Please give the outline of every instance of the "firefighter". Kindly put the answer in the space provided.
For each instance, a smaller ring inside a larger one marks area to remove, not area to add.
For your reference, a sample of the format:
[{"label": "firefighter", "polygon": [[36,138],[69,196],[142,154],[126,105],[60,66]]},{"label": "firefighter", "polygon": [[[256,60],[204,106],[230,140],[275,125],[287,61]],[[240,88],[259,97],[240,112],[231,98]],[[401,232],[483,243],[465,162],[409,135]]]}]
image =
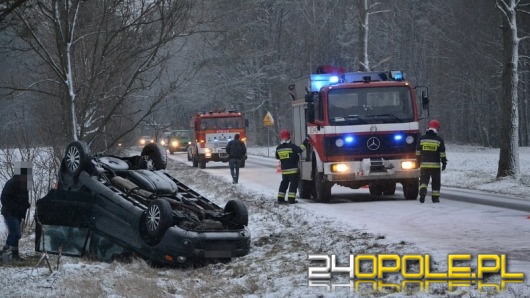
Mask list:
[{"label": "firefighter", "polygon": [[[430,179],[432,178],[431,191],[432,203],[439,203],[441,182],[441,173],[440,168],[443,172],[446,168],[447,163],[444,140],[437,134],[440,128],[440,122],[434,119],[429,121],[426,133],[420,137],[416,150],[417,160],[420,167],[420,183],[419,187],[420,203],[424,203],[427,192],[427,187]],[[443,165],[440,167],[440,163]]]},{"label": "firefighter", "polygon": [[[308,142],[306,139],[303,144],[299,146],[291,143],[290,136],[290,132],[287,130],[282,130],[279,135],[280,139],[280,145],[277,146],[275,154],[276,159],[280,160],[282,173],[282,177],[277,198],[278,204],[287,204],[285,203],[294,204],[298,202],[295,200],[299,179],[299,170],[298,166],[299,158],[299,154],[303,152],[306,148]],[[285,199],[287,189],[289,191],[287,194],[287,202]]]}]

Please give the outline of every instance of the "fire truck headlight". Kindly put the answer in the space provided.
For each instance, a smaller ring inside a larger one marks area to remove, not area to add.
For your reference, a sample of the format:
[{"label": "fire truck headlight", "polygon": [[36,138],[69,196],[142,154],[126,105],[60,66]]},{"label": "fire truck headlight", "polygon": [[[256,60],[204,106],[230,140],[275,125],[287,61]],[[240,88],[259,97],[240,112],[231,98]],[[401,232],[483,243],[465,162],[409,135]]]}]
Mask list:
[{"label": "fire truck headlight", "polygon": [[331,172],[344,173],[348,172],[349,170],[348,165],[346,164],[332,164],[331,167]]},{"label": "fire truck headlight", "polygon": [[406,143],[408,144],[412,144],[414,141],[414,137],[412,136],[407,136],[406,139]]},{"label": "fire truck headlight", "polygon": [[344,145],[344,141],[341,139],[337,139],[335,143],[338,148],[339,146],[339,148],[343,146]]},{"label": "fire truck headlight", "polygon": [[415,169],[416,167],[416,161],[402,161],[401,164],[401,168],[406,170]]},{"label": "fire truck headlight", "polygon": [[205,157],[207,158],[211,158],[212,154],[212,149],[210,148],[205,148]]}]

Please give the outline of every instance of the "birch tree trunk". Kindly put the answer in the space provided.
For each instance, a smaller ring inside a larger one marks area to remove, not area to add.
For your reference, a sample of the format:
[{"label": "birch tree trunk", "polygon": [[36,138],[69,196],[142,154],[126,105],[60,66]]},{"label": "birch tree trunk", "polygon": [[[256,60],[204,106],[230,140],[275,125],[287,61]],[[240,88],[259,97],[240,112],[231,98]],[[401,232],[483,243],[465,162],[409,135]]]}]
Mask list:
[{"label": "birch tree trunk", "polygon": [[503,59],[504,65],[502,77],[502,88],[501,123],[502,131],[501,131],[500,154],[497,176],[497,178],[506,177],[512,177],[517,178],[519,174],[519,156],[518,151],[519,141],[518,126],[519,128],[518,97],[518,59],[519,61],[518,50],[519,40],[517,33],[516,0],[498,0],[497,7],[501,10],[503,17],[502,35],[503,45]]}]

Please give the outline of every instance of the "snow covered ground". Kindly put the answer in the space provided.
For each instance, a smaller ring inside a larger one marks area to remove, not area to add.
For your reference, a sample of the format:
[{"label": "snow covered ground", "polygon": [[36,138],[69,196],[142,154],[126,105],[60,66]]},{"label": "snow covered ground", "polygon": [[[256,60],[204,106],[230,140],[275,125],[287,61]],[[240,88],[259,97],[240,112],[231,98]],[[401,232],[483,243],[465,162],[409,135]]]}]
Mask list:
[{"label": "snow covered ground", "polygon": [[[206,197],[221,205],[234,197],[243,200],[248,207],[250,216],[249,227],[252,233],[252,248],[250,254],[225,263],[212,264],[185,269],[153,268],[138,259],[109,263],[102,263],[80,258],[50,256],[52,270],[42,262],[38,265],[41,255],[34,252],[32,232],[25,232],[21,244],[22,255],[28,256],[26,262],[0,267],[0,297],[254,297],[341,297],[364,296],[477,297],[484,296],[515,297],[530,297],[529,276],[520,284],[512,284],[496,295],[480,293],[475,285],[465,286],[449,289],[447,283],[432,284],[427,293],[415,290],[389,294],[385,289],[374,294],[362,287],[358,292],[345,287],[330,291],[323,287],[308,287],[308,266],[318,266],[308,261],[308,254],[319,253],[335,253],[338,257],[353,254],[382,254],[431,253],[436,256],[441,254],[436,247],[420,244],[414,239],[399,235],[381,234],[379,230],[383,217],[363,218],[363,227],[353,228],[332,217],[322,207],[320,212],[307,208],[308,204],[278,207],[274,205],[274,189],[253,184],[232,186],[225,176],[217,175],[215,171],[202,171],[171,159],[168,170],[174,176]],[[521,148],[521,178],[517,180],[507,179],[499,181],[495,180],[499,151],[495,149],[449,144],[448,149],[449,168],[442,175],[442,185],[513,195],[521,200],[530,200],[530,148]],[[521,229],[521,237],[512,243],[530,243],[529,233],[530,217],[517,220],[522,227],[506,227]],[[506,221],[499,220],[496,224],[512,223],[511,216],[523,217],[524,212],[508,213],[503,217],[504,211],[496,211],[495,219],[507,217]],[[249,148],[250,153],[263,156],[272,155],[274,148]],[[446,264],[444,260],[437,259],[433,266],[437,270],[443,271]],[[394,274],[385,279],[385,283],[400,282]],[[2,222],[0,229],[1,240],[5,239],[5,227]],[[445,208],[443,215],[449,221],[454,220]],[[339,277],[332,282],[348,283],[347,279]],[[368,202],[362,208],[372,208],[376,204]],[[488,282],[495,283],[500,281],[494,276]],[[425,205],[427,212],[437,205]],[[445,231],[449,236],[459,231]],[[264,175],[263,185],[270,183]],[[472,223],[478,226],[486,223]],[[223,171],[228,172],[225,165]]]}]

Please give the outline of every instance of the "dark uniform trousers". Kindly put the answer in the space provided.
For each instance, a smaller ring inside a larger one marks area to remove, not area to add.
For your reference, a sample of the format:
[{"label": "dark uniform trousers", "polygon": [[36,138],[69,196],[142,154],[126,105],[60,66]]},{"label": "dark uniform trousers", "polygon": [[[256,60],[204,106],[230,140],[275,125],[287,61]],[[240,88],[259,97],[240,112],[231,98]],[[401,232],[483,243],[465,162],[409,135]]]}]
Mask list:
[{"label": "dark uniform trousers", "polygon": [[287,190],[288,187],[289,189],[289,193],[288,191],[287,197],[290,202],[293,202],[295,199],[299,181],[299,174],[298,172],[296,173],[286,174],[282,174],[282,178],[279,189],[278,196],[278,200],[280,201],[284,201],[285,199],[285,194]]},{"label": "dark uniform trousers", "polygon": [[425,197],[427,193],[427,187],[432,176],[432,185],[431,183],[432,192],[431,194],[433,202],[439,202],[440,195],[441,181],[441,172],[440,168],[422,168],[420,174],[420,182],[419,191],[420,197]]}]

